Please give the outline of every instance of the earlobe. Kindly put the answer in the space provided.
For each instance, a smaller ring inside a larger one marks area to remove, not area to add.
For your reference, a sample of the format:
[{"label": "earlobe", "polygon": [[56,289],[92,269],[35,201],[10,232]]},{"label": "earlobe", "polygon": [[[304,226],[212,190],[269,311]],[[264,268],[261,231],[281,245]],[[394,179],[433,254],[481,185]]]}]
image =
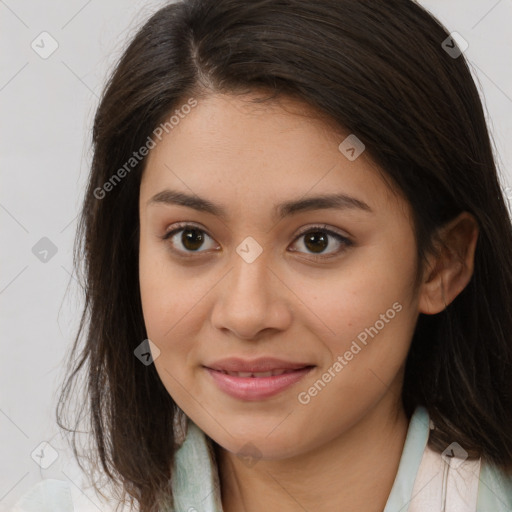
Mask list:
[{"label": "earlobe", "polygon": [[474,268],[474,259],[479,230],[475,217],[468,212],[463,212],[454,219],[442,227],[439,232],[439,248],[438,253],[430,257],[424,272],[424,276],[419,295],[419,312],[426,314],[436,314],[442,311],[459,295],[469,282],[473,274]]}]

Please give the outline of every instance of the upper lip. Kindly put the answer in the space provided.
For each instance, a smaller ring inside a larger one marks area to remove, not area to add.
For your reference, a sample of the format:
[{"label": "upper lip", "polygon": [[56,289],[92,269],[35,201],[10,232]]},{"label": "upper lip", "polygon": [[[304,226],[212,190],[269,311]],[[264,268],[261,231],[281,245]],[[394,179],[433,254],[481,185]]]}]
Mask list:
[{"label": "upper lip", "polygon": [[219,360],[205,366],[208,368],[219,371],[238,372],[265,372],[273,370],[285,369],[289,369],[293,370],[312,366],[314,366],[308,363],[286,361],[281,359],[268,357],[255,359],[256,360],[246,360],[239,358],[233,357]]}]

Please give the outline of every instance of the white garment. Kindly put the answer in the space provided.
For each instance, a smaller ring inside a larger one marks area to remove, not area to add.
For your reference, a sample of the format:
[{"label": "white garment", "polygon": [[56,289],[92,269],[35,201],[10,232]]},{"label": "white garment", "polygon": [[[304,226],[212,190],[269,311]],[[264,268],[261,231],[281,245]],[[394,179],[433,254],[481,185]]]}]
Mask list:
[{"label": "white garment", "polygon": [[[411,418],[397,474],[383,512],[512,512],[512,477],[489,464],[460,457],[456,450],[444,450],[452,453],[448,457],[432,450],[427,444],[430,431],[430,421],[428,413],[424,407],[418,407]],[[221,496],[217,469],[213,462],[210,439],[189,419],[186,439],[176,454],[171,485],[174,497],[174,507],[170,505],[160,512],[222,512]],[[47,479],[36,485],[20,498],[11,512],[107,512],[106,508],[98,507],[79,496],[80,490],[67,481]]]},{"label": "white garment", "polygon": [[471,460],[455,456],[451,458],[443,457],[427,445],[420,466],[415,482],[411,502],[407,512],[422,512],[428,510],[439,512],[477,512],[477,503],[481,460]]}]

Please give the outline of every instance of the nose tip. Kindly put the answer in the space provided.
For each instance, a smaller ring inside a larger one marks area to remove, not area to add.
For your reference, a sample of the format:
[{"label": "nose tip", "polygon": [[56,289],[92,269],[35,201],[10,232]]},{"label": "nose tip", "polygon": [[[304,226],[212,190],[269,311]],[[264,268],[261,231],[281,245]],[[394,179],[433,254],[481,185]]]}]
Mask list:
[{"label": "nose tip", "polygon": [[272,274],[265,261],[261,260],[249,264],[244,261],[240,261],[229,278],[219,290],[219,300],[215,305],[212,314],[212,324],[218,329],[230,330],[237,339],[244,341],[256,341],[267,335],[271,331],[276,329],[280,330],[285,328],[291,320],[291,315],[286,303],[280,295],[276,287],[286,290],[282,283]]}]

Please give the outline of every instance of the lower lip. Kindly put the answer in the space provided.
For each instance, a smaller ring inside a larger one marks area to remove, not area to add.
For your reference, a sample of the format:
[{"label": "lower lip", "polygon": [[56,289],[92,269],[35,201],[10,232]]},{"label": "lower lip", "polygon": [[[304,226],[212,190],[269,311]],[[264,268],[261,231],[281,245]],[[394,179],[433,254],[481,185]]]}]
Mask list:
[{"label": "lower lip", "polygon": [[261,400],[275,395],[288,388],[299,381],[315,367],[308,367],[284,374],[268,377],[239,377],[230,375],[205,367],[212,377],[219,388],[230,396],[245,400]]}]

